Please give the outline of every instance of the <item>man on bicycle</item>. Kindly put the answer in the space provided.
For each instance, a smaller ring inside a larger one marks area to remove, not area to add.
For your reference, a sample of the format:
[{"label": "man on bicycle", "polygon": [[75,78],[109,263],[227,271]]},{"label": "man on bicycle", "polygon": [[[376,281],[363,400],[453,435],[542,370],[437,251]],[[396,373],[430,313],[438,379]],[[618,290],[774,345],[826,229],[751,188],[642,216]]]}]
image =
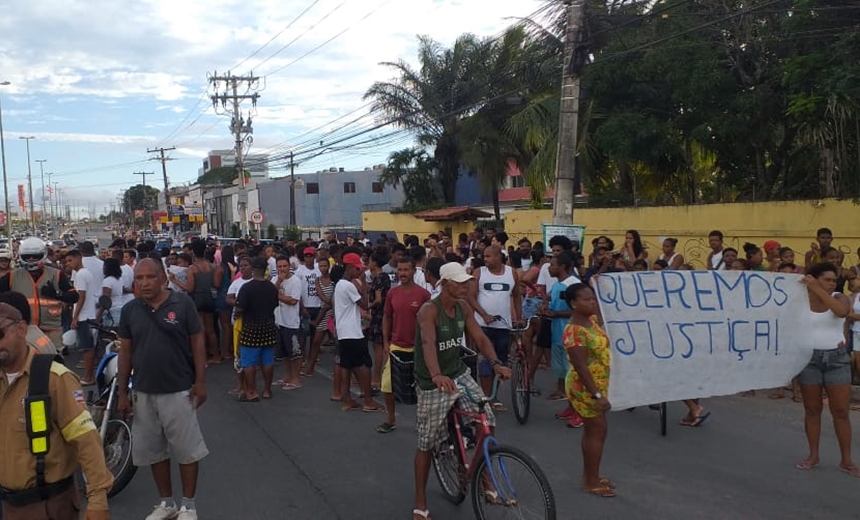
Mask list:
[{"label": "man on bicycle", "polygon": [[[466,301],[471,277],[460,264],[451,262],[442,266],[440,270],[441,292],[438,297],[424,304],[418,314],[418,325],[416,331],[414,366],[414,375],[417,385],[416,425],[418,436],[418,447],[414,461],[415,483],[415,507],[413,511],[413,520],[426,520],[430,518],[426,498],[426,488],[433,451],[438,446],[446,431],[447,413],[457,401],[463,409],[478,412],[478,407],[457,388],[465,388],[477,400],[485,395],[470,374],[460,357],[466,331],[473,338],[482,355],[489,361],[495,373],[504,379],[510,378],[511,372],[497,356],[494,347],[474,318],[473,311]],[[491,409],[485,409],[491,427],[496,423]]]}]

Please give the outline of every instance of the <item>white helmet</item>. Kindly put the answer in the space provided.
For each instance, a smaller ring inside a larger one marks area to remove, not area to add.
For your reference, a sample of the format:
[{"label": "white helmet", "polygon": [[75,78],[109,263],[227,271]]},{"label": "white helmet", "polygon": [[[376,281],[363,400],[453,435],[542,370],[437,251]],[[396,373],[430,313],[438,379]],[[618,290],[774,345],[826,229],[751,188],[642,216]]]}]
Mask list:
[{"label": "white helmet", "polygon": [[46,257],[47,249],[44,241],[36,237],[29,237],[22,241],[19,246],[18,252],[22,267],[28,270],[33,271],[40,269]]}]

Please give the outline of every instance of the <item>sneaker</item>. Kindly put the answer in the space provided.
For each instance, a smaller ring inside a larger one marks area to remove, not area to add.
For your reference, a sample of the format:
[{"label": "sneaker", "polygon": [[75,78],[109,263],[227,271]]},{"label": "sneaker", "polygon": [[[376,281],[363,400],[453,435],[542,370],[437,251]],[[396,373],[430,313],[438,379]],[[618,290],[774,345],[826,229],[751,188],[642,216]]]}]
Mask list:
[{"label": "sneaker", "polygon": [[196,510],[191,510],[187,509],[183,506],[179,511],[177,518],[177,520],[197,520],[197,515]]},{"label": "sneaker", "polygon": [[573,409],[569,406],[562,411],[562,412],[555,414],[556,419],[563,420],[570,419],[576,415]]},{"label": "sneaker", "polygon": [[163,502],[156,506],[151,514],[147,516],[145,520],[170,520],[178,518],[179,511],[174,507],[169,507]]},{"label": "sneaker", "polygon": [[584,423],[582,418],[577,414],[574,414],[570,419],[566,425],[570,428],[578,428],[582,427]]}]

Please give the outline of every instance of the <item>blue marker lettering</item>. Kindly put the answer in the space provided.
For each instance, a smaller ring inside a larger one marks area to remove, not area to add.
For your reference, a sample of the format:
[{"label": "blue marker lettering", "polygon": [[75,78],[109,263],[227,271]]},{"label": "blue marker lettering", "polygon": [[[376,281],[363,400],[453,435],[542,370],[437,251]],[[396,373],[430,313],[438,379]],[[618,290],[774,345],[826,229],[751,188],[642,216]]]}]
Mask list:
[{"label": "blue marker lettering", "polygon": [[[686,281],[682,272],[664,270],[660,272],[662,278],[664,290],[666,294],[666,307],[672,309],[671,294],[677,294],[681,308],[690,309],[691,307],[684,299],[683,293],[686,286]],[[671,277],[680,281],[680,286],[671,288],[668,279]]]},{"label": "blue marker lettering", "polygon": [[716,321],[698,321],[694,323],[697,325],[703,325],[708,327],[709,347],[709,354],[713,355],[714,347],[714,343],[713,326],[720,325],[724,322]]},{"label": "blue marker lettering", "polygon": [[629,337],[630,347],[627,347],[627,340],[623,337],[618,338],[615,342],[615,348],[620,354],[627,355],[633,355],[636,351],[637,344],[636,343],[636,338],[632,329],[631,324],[636,323],[647,323],[647,320],[619,320],[617,321],[608,321],[607,325],[619,324],[626,326]]},{"label": "blue marker lettering", "polygon": [[728,325],[729,329],[730,339],[730,349],[738,354],[739,361],[743,361],[743,354],[751,350],[749,349],[739,349],[737,343],[737,332],[736,330],[737,326],[742,325],[749,324],[749,322],[745,320],[741,320],[735,321],[727,320]]},{"label": "blue marker lettering", "polygon": [[630,279],[633,291],[635,294],[636,298],[634,302],[628,302],[625,298],[625,289],[624,289],[627,284],[623,283],[626,281],[620,277],[619,277],[618,281],[620,296],[622,303],[629,307],[635,307],[639,306],[641,299],[637,286],[635,279],[631,277],[628,279]]},{"label": "blue marker lettering", "polygon": [[[613,305],[617,311],[621,311],[617,301],[618,293],[618,279],[614,276],[601,276],[597,281],[596,285],[597,291],[597,297],[602,304]],[[608,281],[612,283],[613,287],[613,294],[610,298],[607,294],[607,298],[604,298],[603,287],[603,281]]]},{"label": "blue marker lettering", "polygon": [[687,341],[689,348],[687,354],[682,354],[682,358],[686,359],[690,358],[693,352],[693,347],[694,347],[692,339],[685,331],[685,328],[692,327],[696,326],[692,323],[678,323],[677,325],[679,331],[684,337]]},{"label": "blue marker lettering", "polygon": [[[710,272],[712,272],[715,280],[716,292],[719,303],[719,307],[721,310],[727,308],[723,296],[723,292],[720,287],[721,285],[727,289],[728,293],[730,293],[742,285],[746,274],[742,272],[729,271],[725,272],[715,270]],[[733,275],[737,272],[737,279],[734,284],[729,283],[725,277]]]},{"label": "blue marker lettering", "polygon": [[[780,287],[780,283],[786,280],[786,276],[776,276],[773,281],[772,288],[775,293],[773,301],[779,307],[783,306],[789,299],[788,295],[784,289]],[[781,301],[778,295],[782,296]]]},{"label": "blue marker lettering", "polygon": [[655,309],[662,309],[663,305],[653,301],[653,298],[649,303],[648,294],[658,294],[661,292],[657,289],[649,289],[645,287],[645,282],[643,279],[646,277],[652,277],[658,274],[657,272],[640,272],[635,274],[635,277],[639,285],[644,303],[646,308]]},{"label": "blue marker lettering", "polygon": [[766,350],[770,351],[771,344],[770,335],[771,329],[769,320],[757,320],[754,324],[754,348],[757,352],[760,338],[764,338],[767,346]]},{"label": "blue marker lettering", "polygon": [[[770,284],[764,277],[756,273],[749,273],[746,278],[745,283],[745,290],[746,294],[747,308],[760,308],[768,304],[772,297],[772,292]],[[753,281],[758,281],[760,289],[754,287]]]},{"label": "blue marker lettering", "polygon": [[710,295],[714,294],[714,290],[707,290],[699,287],[699,274],[708,278],[708,273],[705,271],[692,271],[691,276],[697,303],[700,311],[717,311],[716,307],[706,307],[702,300],[702,295]]},{"label": "blue marker lettering", "polygon": [[[669,353],[666,355],[662,355],[657,352],[657,347],[652,340],[651,348],[653,356],[659,359],[670,359],[674,355],[675,349],[675,342],[672,333],[670,324],[665,324],[668,337],[669,337],[670,349]],[[650,331],[650,323],[649,325],[649,333]]]}]

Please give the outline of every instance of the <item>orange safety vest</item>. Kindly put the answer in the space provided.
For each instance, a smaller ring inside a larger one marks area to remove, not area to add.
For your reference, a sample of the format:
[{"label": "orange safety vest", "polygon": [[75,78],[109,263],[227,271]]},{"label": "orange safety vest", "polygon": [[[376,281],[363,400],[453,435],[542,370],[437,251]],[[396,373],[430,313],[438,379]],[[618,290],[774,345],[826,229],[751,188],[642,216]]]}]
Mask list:
[{"label": "orange safety vest", "polygon": [[59,293],[60,270],[49,266],[42,266],[42,272],[38,279],[34,280],[30,272],[23,268],[12,269],[9,274],[9,282],[10,290],[23,294],[27,299],[31,309],[31,322],[45,332],[62,330],[61,316],[64,304],[59,300],[42,296],[41,292],[42,288],[54,283],[56,289]]}]

